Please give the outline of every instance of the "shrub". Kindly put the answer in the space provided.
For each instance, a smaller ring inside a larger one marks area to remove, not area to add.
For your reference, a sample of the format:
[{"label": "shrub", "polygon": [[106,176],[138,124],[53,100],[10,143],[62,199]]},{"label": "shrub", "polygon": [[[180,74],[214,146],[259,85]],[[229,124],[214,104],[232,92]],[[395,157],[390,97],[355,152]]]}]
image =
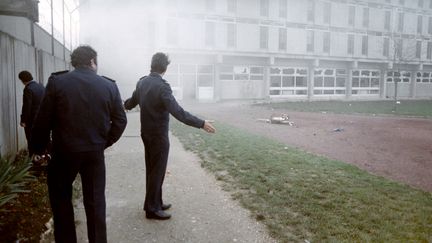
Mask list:
[{"label": "shrub", "polygon": [[17,156],[15,160],[9,157],[4,157],[0,156],[0,211],[2,210],[2,206],[11,200],[17,197],[18,193],[27,192],[29,191],[25,189],[25,184],[30,181],[35,179],[29,172],[31,165],[29,158],[26,156]]}]

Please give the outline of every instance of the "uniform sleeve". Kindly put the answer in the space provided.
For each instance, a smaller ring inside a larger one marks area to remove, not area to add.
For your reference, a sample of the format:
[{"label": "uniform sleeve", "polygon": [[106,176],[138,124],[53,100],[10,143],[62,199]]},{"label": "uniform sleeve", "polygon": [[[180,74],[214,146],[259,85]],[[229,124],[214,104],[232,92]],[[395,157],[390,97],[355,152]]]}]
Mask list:
[{"label": "uniform sleeve", "polygon": [[172,95],[172,91],[169,85],[170,84],[164,84],[161,88],[161,96],[162,102],[171,115],[172,115],[178,120],[187,125],[192,126],[198,128],[202,128],[204,125],[204,120],[201,119],[191,114],[183,109],[177,102],[174,96]]},{"label": "uniform sleeve", "polygon": [[128,98],[124,103],[124,105],[125,109],[130,110],[137,106],[139,102],[139,88],[141,80],[137,82],[136,88],[133,93],[132,96],[133,97]]},{"label": "uniform sleeve", "polygon": [[23,98],[23,103],[21,115],[21,123],[25,123],[28,125],[29,125],[31,116],[32,98],[33,95],[32,92],[29,87],[27,87],[24,89]]},{"label": "uniform sleeve", "polygon": [[51,130],[53,129],[54,120],[55,116],[55,85],[54,78],[55,77],[51,76],[48,81],[45,94],[34,122],[32,129],[31,143],[33,147],[36,154],[40,154],[44,153],[50,141]]},{"label": "uniform sleeve", "polygon": [[112,104],[110,113],[111,125],[110,130],[108,135],[108,139],[106,147],[108,147],[118,141],[118,140],[121,136],[126,126],[127,122],[127,120],[125,112],[122,105],[122,101],[120,95],[117,85],[113,84],[114,86],[114,93],[113,104]]}]

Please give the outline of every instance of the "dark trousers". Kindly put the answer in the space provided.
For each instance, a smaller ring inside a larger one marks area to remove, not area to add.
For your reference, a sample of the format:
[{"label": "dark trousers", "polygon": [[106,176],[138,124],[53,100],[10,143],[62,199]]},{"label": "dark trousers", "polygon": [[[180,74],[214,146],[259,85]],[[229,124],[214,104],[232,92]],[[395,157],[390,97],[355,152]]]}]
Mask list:
[{"label": "dark trousers", "polygon": [[30,143],[31,137],[31,128],[32,124],[26,124],[26,127],[24,127],[25,134],[27,142],[27,145],[30,158],[32,156],[34,152],[31,146],[31,141]]},{"label": "dark trousers", "polygon": [[163,203],[162,196],[162,187],[166,171],[169,149],[169,141],[168,134],[149,135],[141,134],[145,149],[146,178],[146,195],[144,205],[144,210],[148,212],[155,212],[160,210]]},{"label": "dark trousers", "polygon": [[106,229],[106,213],[105,190],[105,174],[104,151],[91,151],[89,152],[63,153],[54,152],[53,157],[48,166],[48,185],[50,202],[53,214],[54,224],[54,234],[56,243],[73,242],[77,242],[73,207],[72,200],[72,184],[79,172],[82,182],[83,198],[87,222],[88,239],[90,243],[103,243],[107,242]]}]

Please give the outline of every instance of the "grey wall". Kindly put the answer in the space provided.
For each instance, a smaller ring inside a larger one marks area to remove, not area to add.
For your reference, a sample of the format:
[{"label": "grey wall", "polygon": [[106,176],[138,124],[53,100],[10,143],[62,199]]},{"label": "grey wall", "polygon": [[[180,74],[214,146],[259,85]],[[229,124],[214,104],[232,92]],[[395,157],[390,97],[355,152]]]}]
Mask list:
[{"label": "grey wall", "polygon": [[22,103],[23,90],[24,86],[18,78],[18,73],[23,70],[29,70],[36,80],[45,85],[51,73],[57,71],[65,70],[70,68],[69,60],[70,50],[64,50],[62,45],[55,41],[54,48],[56,56],[52,56],[52,43],[51,36],[36,25],[34,25],[34,40],[35,46],[31,45],[31,28],[32,23],[27,19],[22,17],[0,16],[0,105],[1,109],[0,122],[0,155],[12,154],[21,149],[26,148],[26,141],[23,128],[19,126]]}]

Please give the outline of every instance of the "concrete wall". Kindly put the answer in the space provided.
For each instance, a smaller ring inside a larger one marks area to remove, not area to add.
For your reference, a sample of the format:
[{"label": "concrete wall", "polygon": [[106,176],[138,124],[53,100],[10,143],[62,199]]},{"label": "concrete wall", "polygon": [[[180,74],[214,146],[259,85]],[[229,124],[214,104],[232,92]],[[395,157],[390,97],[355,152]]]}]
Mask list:
[{"label": "concrete wall", "polygon": [[[56,57],[52,55],[52,40],[50,35],[39,27],[24,17],[0,16],[0,105],[1,109],[0,124],[0,155],[12,154],[21,149],[26,148],[26,141],[23,128],[19,126],[22,103],[23,90],[24,86],[18,78],[18,73],[23,70],[29,70],[36,80],[45,85],[49,76],[52,72],[64,70],[70,68],[69,59],[70,52],[63,47],[59,42],[55,41],[55,49]],[[32,25],[34,25],[34,46],[32,44]]]}]

